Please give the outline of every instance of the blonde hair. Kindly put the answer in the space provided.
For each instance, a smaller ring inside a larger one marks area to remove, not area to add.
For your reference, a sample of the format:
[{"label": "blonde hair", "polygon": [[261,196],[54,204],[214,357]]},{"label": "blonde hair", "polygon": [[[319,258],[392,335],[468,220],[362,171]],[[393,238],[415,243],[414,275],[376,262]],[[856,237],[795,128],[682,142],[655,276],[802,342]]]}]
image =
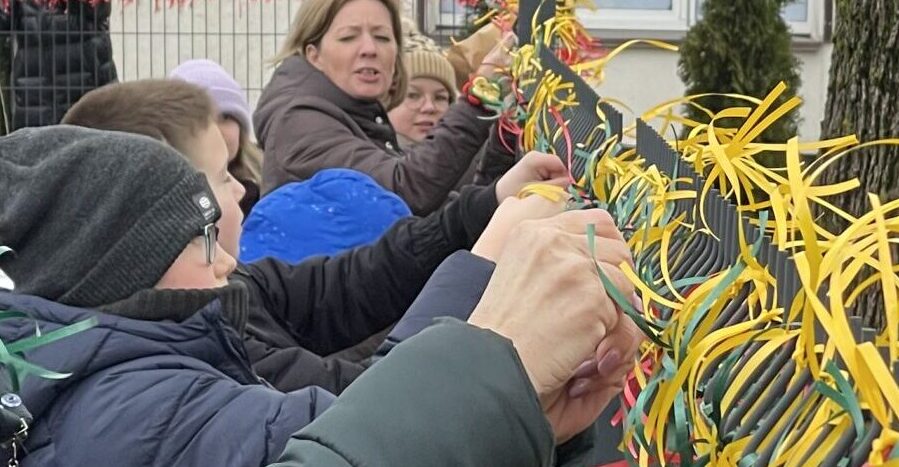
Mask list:
[{"label": "blonde hair", "polygon": [[[355,0],[304,0],[294,17],[290,30],[280,51],[270,61],[277,65],[288,58],[297,55],[305,57],[305,50],[308,45],[319,47],[322,39],[328,30],[339,11],[347,4]],[[377,0],[386,7],[391,18],[394,39],[397,45],[397,52],[394,68],[394,74],[391,86],[386,97],[385,107],[392,108],[401,103],[405,97],[405,92],[408,81],[407,73],[402,57],[402,27],[399,9],[394,0]]]},{"label": "blonde hair", "polygon": [[261,185],[261,173],[263,154],[257,145],[248,138],[245,130],[241,126],[239,145],[238,151],[235,157],[229,164],[229,172],[236,178],[240,180],[248,180],[258,185]]}]

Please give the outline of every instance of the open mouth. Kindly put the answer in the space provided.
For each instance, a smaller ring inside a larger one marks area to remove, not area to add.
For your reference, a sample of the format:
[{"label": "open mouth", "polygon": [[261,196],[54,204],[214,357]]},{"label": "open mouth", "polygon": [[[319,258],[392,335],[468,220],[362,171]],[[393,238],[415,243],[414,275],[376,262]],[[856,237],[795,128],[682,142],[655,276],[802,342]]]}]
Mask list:
[{"label": "open mouth", "polygon": [[360,76],[364,80],[369,81],[373,81],[379,79],[380,73],[377,69],[369,67],[365,67],[356,70],[356,74]]}]

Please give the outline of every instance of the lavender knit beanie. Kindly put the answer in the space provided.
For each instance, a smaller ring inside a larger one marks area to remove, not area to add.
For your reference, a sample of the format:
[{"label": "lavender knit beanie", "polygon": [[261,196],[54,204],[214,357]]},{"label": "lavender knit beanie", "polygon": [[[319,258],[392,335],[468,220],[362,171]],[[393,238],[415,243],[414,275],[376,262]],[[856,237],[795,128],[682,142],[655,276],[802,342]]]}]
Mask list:
[{"label": "lavender knit beanie", "polygon": [[248,101],[242,88],[225,69],[215,62],[207,59],[188,60],[181,64],[170,73],[170,78],[183,80],[202,87],[206,89],[222,114],[234,118],[248,134],[253,134],[253,130]]}]

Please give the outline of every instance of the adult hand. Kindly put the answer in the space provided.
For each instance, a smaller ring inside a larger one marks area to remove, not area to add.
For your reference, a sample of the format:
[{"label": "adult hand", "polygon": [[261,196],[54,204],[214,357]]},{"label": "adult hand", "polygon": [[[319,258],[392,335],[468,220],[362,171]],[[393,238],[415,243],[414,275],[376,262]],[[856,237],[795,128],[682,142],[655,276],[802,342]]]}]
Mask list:
[{"label": "adult hand", "polygon": [[601,412],[624,388],[627,374],[633,369],[640,345],[645,337],[633,321],[626,316],[620,316],[616,326],[600,343],[595,352],[595,357],[580,366],[564,391],[557,391],[554,399],[544,406],[546,416],[557,433],[578,433],[591,424]]},{"label": "adult hand", "polygon": [[565,208],[565,200],[552,201],[542,196],[532,195],[521,199],[514,197],[506,198],[498,207],[487,226],[471,250],[473,254],[494,262],[498,260],[499,256],[507,242],[510,234],[524,221],[547,218],[562,213]]},{"label": "adult hand", "polygon": [[491,79],[510,67],[512,63],[511,49],[517,44],[518,37],[513,32],[508,32],[503,35],[502,40],[496,44],[486,56],[476,70],[476,75]]},{"label": "adult hand", "polygon": [[526,185],[534,183],[545,183],[565,187],[568,183],[568,172],[565,166],[559,158],[549,154],[532,151],[527,154],[504,174],[497,182],[495,188],[497,200],[500,204],[507,198],[516,196]]},{"label": "adult hand", "polygon": [[[569,385],[582,363],[593,358],[605,337],[612,334],[621,320],[621,315],[603,287],[590,254],[586,236],[588,225],[596,225],[596,262],[616,288],[627,297],[634,293],[634,287],[617,266],[630,259],[630,253],[607,212],[596,209],[566,212],[548,219],[522,222],[511,234],[500,256],[493,276],[481,300],[469,319],[470,324],[494,331],[512,341],[555,434],[556,442],[564,442],[585,429],[596,419],[610,399],[602,390],[592,391],[593,396],[571,397]],[[620,390],[620,384],[609,388],[608,392]],[[623,360],[628,352],[625,348],[619,354]]]}]

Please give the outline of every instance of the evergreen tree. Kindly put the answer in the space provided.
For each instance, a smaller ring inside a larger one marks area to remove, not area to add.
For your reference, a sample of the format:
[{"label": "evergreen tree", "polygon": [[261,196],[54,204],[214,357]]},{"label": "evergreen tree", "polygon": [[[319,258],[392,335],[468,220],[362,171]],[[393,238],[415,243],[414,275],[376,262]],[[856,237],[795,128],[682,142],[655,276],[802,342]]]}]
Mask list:
[{"label": "evergreen tree", "polygon": [[[778,104],[797,94],[799,85],[798,62],[791,50],[792,37],[788,25],[780,14],[788,0],[703,0],[702,18],[688,32],[680,49],[679,73],[686,86],[687,95],[706,93],[736,93],[762,98],[780,81],[784,81],[788,87]],[[798,111],[794,110],[761,135],[760,140],[766,142],[783,142],[797,134]],[[714,112],[736,106],[745,106],[746,102],[728,98],[710,97],[699,102]],[[709,121],[708,115],[690,106],[686,112],[690,118],[705,123]]]}]

